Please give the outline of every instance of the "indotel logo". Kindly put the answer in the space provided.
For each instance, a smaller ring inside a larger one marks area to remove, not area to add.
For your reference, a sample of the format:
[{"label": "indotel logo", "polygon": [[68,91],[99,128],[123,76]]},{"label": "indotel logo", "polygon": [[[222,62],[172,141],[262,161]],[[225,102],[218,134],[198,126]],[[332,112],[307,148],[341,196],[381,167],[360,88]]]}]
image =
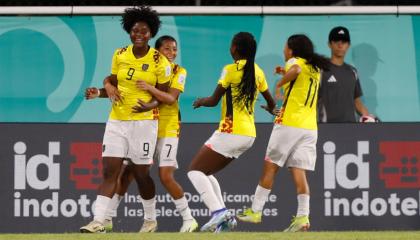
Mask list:
[{"label": "indotel logo", "polygon": [[[60,154],[60,142],[48,142],[48,154],[37,154],[31,157],[26,154],[28,145],[24,142],[20,141],[15,143],[13,147],[14,151],[14,217],[58,217],[62,216],[67,217],[73,217],[79,213],[84,217],[90,217],[91,215],[89,208],[91,201],[85,194],[80,195],[78,199],[64,199],[60,198],[60,163],[56,162]],[[47,173],[40,176],[39,170],[42,166]]]},{"label": "indotel logo", "polygon": [[[370,180],[374,177],[379,177],[379,176],[370,176],[370,169],[376,159],[365,159],[370,152],[369,141],[357,141],[357,153],[348,153],[338,157],[336,153],[336,145],[333,141],[328,141],[323,144],[324,180],[324,215],[329,217],[344,216],[381,216],[385,215],[400,216],[411,216],[420,215],[419,209],[420,203],[420,192],[416,193],[416,198],[410,197],[403,198],[393,191],[386,198],[370,196]],[[357,168],[357,174],[349,176],[348,168],[351,164]],[[353,198],[341,196],[347,190],[352,190],[352,196],[357,196]],[[386,175],[380,173],[380,177],[387,184]],[[380,168],[383,168],[382,164]]]}]

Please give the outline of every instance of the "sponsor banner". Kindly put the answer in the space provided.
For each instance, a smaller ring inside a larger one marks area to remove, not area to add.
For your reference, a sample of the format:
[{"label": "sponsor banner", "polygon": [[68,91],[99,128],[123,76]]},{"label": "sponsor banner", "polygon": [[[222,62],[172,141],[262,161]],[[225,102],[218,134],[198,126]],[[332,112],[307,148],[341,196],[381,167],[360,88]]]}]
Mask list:
[{"label": "sponsor banner", "polygon": [[[311,230],[400,230],[417,229],[420,219],[420,124],[338,124],[320,125],[316,170],[307,174],[311,190]],[[96,190],[101,181],[102,163],[101,158],[104,124],[0,124],[0,144],[1,212],[0,232],[75,232],[92,219],[92,207],[96,198]],[[261,173],[265,152],[272,124],[257,124],[258,136],[253,147],[216,176],[219,181],[227,207],[236,212],[250,205]],[[217,127],[215,124],[183,124],[178,154],[179,168],[174,175],[184,189],[193,214],[202,226],[208,219],[210,214],[186,176],[189,163],[202,145]],[[238,231],[277,231],[286,228],[296,211],[296,190],[287,169],[281,169],[263,212],[263,223],[258,225],[239,222]],[[142,223],[143,211],[135,182],[122,200],[113,226],[115,231],[138,231]],[[157,187],[157,212],[160,231],[177,231],[183,223],[170,197],[159,181],[157,166],[153,166],[151,173]]]}]

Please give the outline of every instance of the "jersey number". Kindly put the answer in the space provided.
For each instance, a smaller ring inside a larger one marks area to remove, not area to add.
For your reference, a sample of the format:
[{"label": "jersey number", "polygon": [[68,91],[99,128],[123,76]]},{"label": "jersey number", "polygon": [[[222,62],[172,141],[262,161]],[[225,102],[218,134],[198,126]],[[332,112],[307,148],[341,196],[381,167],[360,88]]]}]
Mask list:
[{"label": "jersey number", "polygon": [[127,73],[127,77],[126,80],[131,80],[134,74],[135,70],[134,68],[130,68]]},{"label": "jersey number", "polygon": [[306,107],[308,103],[311,95],[312,89],[313,84],[314,86],[314,91],[312,97],[310,101],[310,108],[312,108],[315,97],[317,93],[317,87],[318,87],[315,80],[311,78],[310,79],[310,83],[309,88],[307,93],[306,102],[305,100],[305,105]]},{"label": "jersey number", "polygon": [[150,147],[149,143],[145,142],[143,145],[143,147],[144,155],[142,156],[148,156],[149,155],[149,151]]},{"label": "jersey number", "polygon": [[171,149],[172,149],[172,145],[170,144],[165,144],[165,146],[168,146],[168,150],[167,157],[171,156],[170,155]]}]

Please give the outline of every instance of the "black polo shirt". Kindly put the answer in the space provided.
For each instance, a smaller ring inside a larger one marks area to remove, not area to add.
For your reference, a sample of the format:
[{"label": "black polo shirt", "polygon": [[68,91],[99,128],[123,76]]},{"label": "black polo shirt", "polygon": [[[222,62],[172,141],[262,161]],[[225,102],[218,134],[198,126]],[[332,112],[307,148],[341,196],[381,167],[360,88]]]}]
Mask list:
[{"label": "black polo shirt", "polygon": [[329,67],[329,71],[323,71],[321,74],[321,84],[319,92],[319,122],[337,123],[340,122],[356,122],[355,110],[355,105],[354,100],[363,95],[358,76],[357,71],[353,66],[345,63],[340,66],[330,63]]}]

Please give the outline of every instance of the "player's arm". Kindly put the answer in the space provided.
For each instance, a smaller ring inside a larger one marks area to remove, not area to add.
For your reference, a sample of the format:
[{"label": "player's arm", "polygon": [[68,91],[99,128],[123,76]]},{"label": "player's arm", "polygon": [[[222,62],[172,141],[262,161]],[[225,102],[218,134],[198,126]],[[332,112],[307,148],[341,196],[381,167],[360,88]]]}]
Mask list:
[{"label": "player's arm", "polygon": [[122,98],[119,91],[117,87],[118,82],[116,74],[112,74],[104,79],[103,84],[104,87],[107,95],[112,101],[121,101],[122,99]]},{"label": "player's arm", "polygon": [[[105,88],[99,88],[101,89],[94,87],[89,87],[85,89],[85,99],[88,100],[96,98],[108,98],[108,95]],[[117,82],[110,79],[109,80],[110,76],[109,76],[104,79],[104,83],[106,81],[112,83],[110,84],[115,84],[115,88],[117,86]]]},{"label": "player's arm", "polygon": [[366,106],[362,102],[360,97],[358,97],[354,99],[355,107],[355,108],[357,112],[360,116],[366,116],[370,115],[368,110]]},{"label": "player's arm", "polygon": [[180,90],[173,88],[169,88],[167,92],[159,90],[158,88],[146,83],[146,82],[140,80],[136,82],[137,87],[140,89],[147,91],[152,95],[160,102],[171,105],[177,101],[181,92]]},{"label": "player's arm", "polygon": [[156,98],[152,97],[152,99],[148,102],[147,103],[142,101],[143,100],[138,99],[137,103],[139,104],[137,105],[132,108],[133,112],[133,113],[137,113],[146,112],[158,107],[159,103],[159,102]]},{"label": "player's arm", "polygon": [[267,90],[261,93],[266,101],[267,103],[267,105],[262,105],[260,106],[271,114],[276,115],[275,110],[276,104],[268,88]]},{"label": "player's arm", "polygon": [[279,89],[284,85],[289,82],[296,79],[300,73],[301,72],[301,68],[299,65],[295,64],[291,66],[287,72],[286,71],[283,77],[280,81],[278,81],[276,85],[276,90],[277,88]]},{"label": "player's arm", "polygon": [[225,94],[226,90],[221,84],[218,84],[212,95],[208,97],[202,98],[198,98],[194,101],[193,105],[194,109],[198,108],[202,106],[208,107],[212,107],[216,106],[219,102],[222,96]]}]

